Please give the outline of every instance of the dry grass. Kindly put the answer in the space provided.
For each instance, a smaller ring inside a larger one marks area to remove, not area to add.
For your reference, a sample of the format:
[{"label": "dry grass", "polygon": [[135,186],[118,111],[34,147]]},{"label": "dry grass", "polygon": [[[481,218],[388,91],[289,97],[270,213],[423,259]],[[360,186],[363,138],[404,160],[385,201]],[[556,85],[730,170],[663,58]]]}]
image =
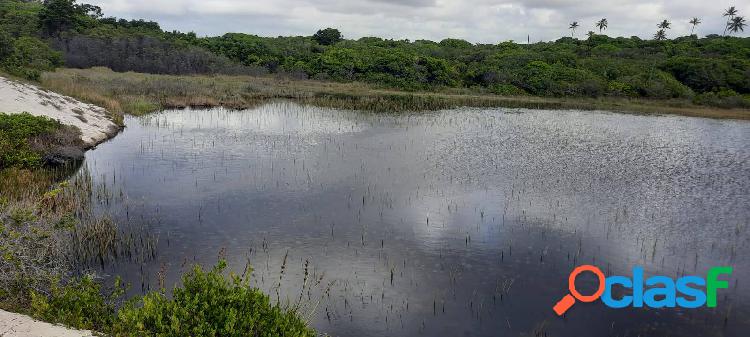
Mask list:
[{"label": "dry grass", "polygon": [[279,77],[225,76],[181,76],[132,73],[117,73],[105,68],[87,69],[62,69],[52,73],[45,73],[41,80],[44,87],[106,108],[114,112],[138,115],[169,108],[224,106],[230,108],[250,108],[270,99],[290,99],[313,105],[337,108],[382,112],[417,111],[446,109],[460,107],[494,107],[558,109],[606,110],[652,114],[671,114],[715,118],[750,119],[750,110],[712,108],[697,106],[685,100],[664,101],[611,98],[590,99],[582,98],[548,98],[521,96],[511,97],[473,93],[469,90],[453,90],[445,92],[409,92],[381,89],[360,83],[341,83],[304,80],[292,80]]}]

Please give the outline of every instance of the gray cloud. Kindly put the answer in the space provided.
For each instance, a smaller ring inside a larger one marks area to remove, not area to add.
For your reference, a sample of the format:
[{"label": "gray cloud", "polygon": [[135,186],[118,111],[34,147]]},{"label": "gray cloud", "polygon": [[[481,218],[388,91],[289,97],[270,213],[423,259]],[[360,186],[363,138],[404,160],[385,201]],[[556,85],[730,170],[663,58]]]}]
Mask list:
[{"label": "gray cloud", "polygon": [[562,36],[569,36],[568,23],[578,21],[582,27],[577,31],[581,37],[589,30],[595,30],[594,23],[605,16],[609,20],[608,36],[640,36],[648,39],[655,32],[657,23],[664,19],[672,21],[674,26],[668,33],[669,37],[687,35],[690,30],[689,19],[694,16],[700,17],[704,23],[696,29],[699,34],[722,33],[725,20],[721,15],[725,7],[736,4],[742,14],[750,14],[750,3],[736,3],[725,0],[712,1],[698,0],[440,0],[287,0],[261,1],[234,0],[87,0],[102,7],[106,14],[128,18],[145,18],[161,22],[163,27],[170,30],[194,31],[201,35],[218,35],[228,32],[241,32],[266,36],[291,35],[310,35],[320,28],[332,26],[339,29],[348,37],[377,36],[400,39],[423,39],[462,38],[473,42],[492,43],[510,40],[525,41],[529,34],[533,41],[554,40]]}]

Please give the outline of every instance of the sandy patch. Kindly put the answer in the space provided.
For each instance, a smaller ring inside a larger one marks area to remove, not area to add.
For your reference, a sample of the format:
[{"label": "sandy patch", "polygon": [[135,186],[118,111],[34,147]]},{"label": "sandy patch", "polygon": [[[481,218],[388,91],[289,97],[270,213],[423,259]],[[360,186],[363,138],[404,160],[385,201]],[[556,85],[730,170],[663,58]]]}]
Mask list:
[{"label": "sandy patch", "polygon": [[17,113],[26,112],[38,116],[46,116],[59,121],[64,124],[78,127],[81,131],[83,142],[89,147],[96,145],[114,136],[121,129],[110,119],[107,110],[97,106],[81,102],[70,97],[61,95],[35,86],[13,81],[0,76],[0,112],[9,113]]},{"label": "sandy patch", "polygon": [[88,337],[95,336],[89,331],[84,331],[68,329],[64,327],[35,320],[27,316],[8,312],[0,310],[0,336],[3,337]]}]

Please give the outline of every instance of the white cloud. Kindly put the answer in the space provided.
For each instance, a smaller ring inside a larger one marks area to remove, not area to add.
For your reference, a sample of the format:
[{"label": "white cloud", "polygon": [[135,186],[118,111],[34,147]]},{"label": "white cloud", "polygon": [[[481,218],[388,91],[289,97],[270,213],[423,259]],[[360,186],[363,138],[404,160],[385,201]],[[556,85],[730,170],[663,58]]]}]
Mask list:
[{"label": "white cloud", "polygon": [[310,35],[320,28],[333,27],[340,29],[347,38],[374,36],[401,39],[425,39],[462,38],[473,42],[494,43],[508,40],[525,41],[529,34],[533,41],[552,40],[568,35],[567,24],[577,20],[581,26],[578,31],[581,37],[587,30],[595,30],[594,23],[605,16],[610,23],[606,33],[611,36],[629,36],[636,35],[647,38],[655,32],[657,23],[664,19],[672,20],[673,28],[667,33],[671,36],[687,35],[690,30],[688,20],[695,15],[704,21],[697,29],[698,34],[722,33],[724,25],[723,10],[731,5],[736,5],[742,14],[750,13],[750,4],[746,0],[742,2],[691,0],[450,0],[286,0],[263,1],[243,0],[87,0],[102,7],[106,15],[130,18],[143,18],[158,21],[168,30],[194,31],[202,35],[218,35],[228,32],[241,32],[266,36],[291,35]]}]

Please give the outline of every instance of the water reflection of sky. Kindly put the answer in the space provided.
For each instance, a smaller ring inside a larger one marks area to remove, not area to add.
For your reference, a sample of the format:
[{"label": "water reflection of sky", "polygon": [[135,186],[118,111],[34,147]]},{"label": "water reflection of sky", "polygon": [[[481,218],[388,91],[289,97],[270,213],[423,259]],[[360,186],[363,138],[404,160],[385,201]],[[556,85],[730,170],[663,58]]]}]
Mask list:
[{"label": "water reflection of sky", "polygon": [[[212,263],[222,248],[239,271],[249,259],[255,269],[255,284],[283,301],[295,302],[300,292],[305,261],[323,282],[304,296],[311,305],[311,323],[322,332],[337,336],[456,336],[533,335],[540,333],[575,336],[613,334],[736,335],[750,327],[747,289],[748,265],[750,161],[750,124],[745,122],[566,111],[486,110],[471,109],[398,116],[356,113],[300,106],[292,103],[272,103],[250,111],[168,111],[145,118],[128,118],[125,132],[86,156],[96,183],[106,183],[115,198],[101,210],[113,213],[121,223],[145,223],[160,234],[159,257],[143,266],[121,262],[106,271],[124,275],[133,284],[156,283],[155,274],[164,265],[170,282],[191,262]],[[600,305],[577,306],[566,319],[556,318],[550,308],[564,293],[567,275],[574,265],[593,262],[609,273],[627,273],[633,265],[644,265],[649,273],[673,275],[700,273],[717,263],[736,266],[725,306],[714,310],[609,310]],[[286,254],[288,265],[279,285],[280,267]],[[336,281],[324,297],[326,284]]]}]

